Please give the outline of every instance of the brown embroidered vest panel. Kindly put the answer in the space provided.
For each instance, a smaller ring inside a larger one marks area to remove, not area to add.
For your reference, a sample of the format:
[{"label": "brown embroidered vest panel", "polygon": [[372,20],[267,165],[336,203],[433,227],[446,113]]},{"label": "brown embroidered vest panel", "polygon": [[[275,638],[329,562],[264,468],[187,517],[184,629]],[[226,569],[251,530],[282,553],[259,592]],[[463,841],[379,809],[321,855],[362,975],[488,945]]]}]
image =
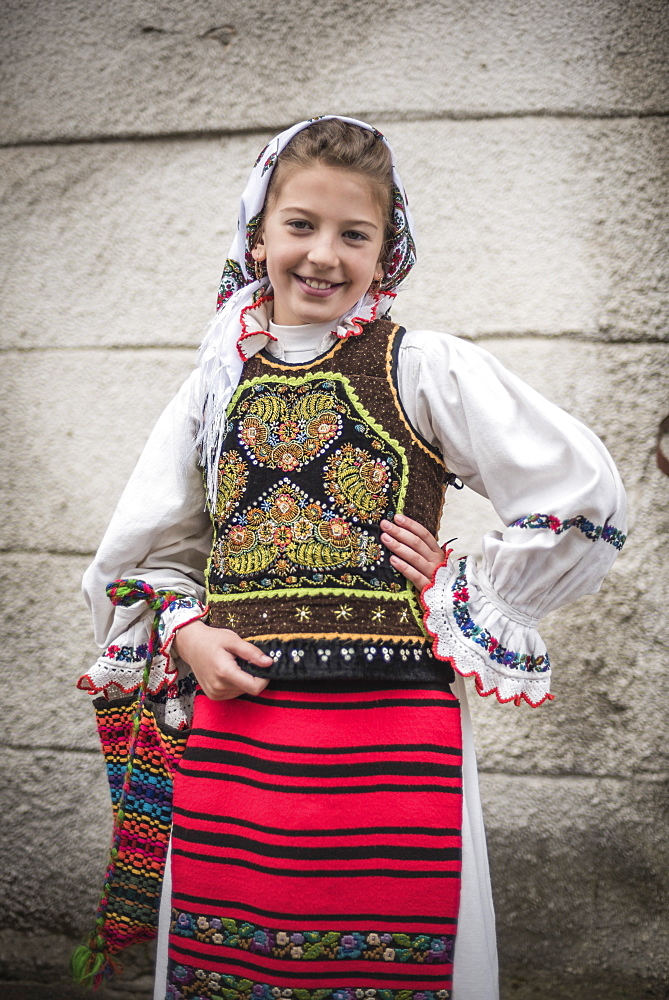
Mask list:
[{"label": "brown embroidered vest panel", "polygon": [[[444,678],[444,665],[435,663],[422,621],[422,609],[414,587],[390,565],[389,553],[380,540],[380,521],[400,511],[437,533],[447,472],[439,455],[415,434],[404,414],[396,387],[397,358],[404,330],[384,319],[367,326],[361,335],[338,343],[323,356],[304,364],[281,363],[264,352],[248,360],[228,410],[228,429],[220,461],[217,505],[212,517],[214,537],[207,573],[207,596],[212,626],[231,628],[273,657],[272,677],[374,677],[415,679]],[[263,672],[246,664],[253,674]]]}]

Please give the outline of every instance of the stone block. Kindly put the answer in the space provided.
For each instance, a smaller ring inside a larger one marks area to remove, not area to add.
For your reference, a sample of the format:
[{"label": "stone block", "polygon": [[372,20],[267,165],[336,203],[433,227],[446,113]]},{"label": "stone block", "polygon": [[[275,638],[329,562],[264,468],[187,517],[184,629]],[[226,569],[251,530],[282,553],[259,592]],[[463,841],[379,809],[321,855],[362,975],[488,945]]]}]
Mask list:
[{"label": "stone block", "polygon": [[193,352],[154,349],[128,352],[72,351],[15,353],[6,359],[5,382],[8,392],[0,410],[2,438],[8,460],[8,472],[0,486],[3,503],[0,533],[3,548],[19,550],[92,554],[95,550],[122,490],[160,412],[192,370]]},{"label": "stone block", "polygon": [[191,344],[196,347],[215,308],[218,284],[235,228],[239,200],[249,169],[263,143],[262,135],[223,141],[128,143],[0,150],[3,171],[1,204],[3,248],[1,270],[5,291],[3,344],[27,347]]},{"label": "stone block", "polygon": [[93,641],[91,619],[80,591],[81,577],[88,562],[85,558],[41,554],[0,555],[0,576],[4,596],[4,617],[3,640],[0,656],[0,697],[4,705],[22,706],[22,710],[8,713],[3,728],[4,740],[15,748],[58,748],[66,761],[77,750],[98,751],[99,747],[90,696],[76,689],[76,682],[100,653]]},{"label": "stone block", "polygon": [[581,334],[589,339],[634,340],[669,338],[669,269],[668,220],[669,135],[666,121],[514,120],[479,122],[432,122],[395,125],[390,133],[414,212],[418,237],[418,263],[399,295],[393,316],[410,328],[427,326],[471,337],[495,334]]},{"label": "stone block", "polygon": [[[0,992],[4,1000],[84,1000],[91,997],[91,991],[73,982],[69,966],[71,954],[90,931],[95,912],[88,907],[86,911],[77,915],[78,932],[70,935],[45,930],[39,925],[21,930],[13,928],[0,929]],[[119,976],[96,989],[94,996],[100,1000],[152,1000],[155,961],[153,944],[136,946],[122,953],[123,971]],[[102,883],[99,874],[96,882]]]},{"label": "stone block", "polygon": [[102,758],[99,754],[31,749],[16,750],[5,747],[3,751],[2,788],[3,813],[0,822],[2,826],[3,858],[12,860],[1,867],[0,880],[3,903],[1,929],[56,929],[64,935],[83,934],[91,928],[101,891],[111,828],[111,807]]},{"label": "stone block", "polygon": [[[410,196],[418,237],[419,263],[398,296],[394,316],[410,328],[428,326],[472,337],[494,334],[581,334],[589,338],[623,340],[668,339],[669,324],[667,250],[667,123],[661,119],[592,121],[515,119],[500,121],[438,121],[386,124]],[[269,133],[225,139],[76,145],[2,150],[2,273],[6,304],[2,341],[6,347],[196,345],[214,308],[219,278],[234,230],[238,201],[248,170]]]},{"label": "stone block", "polygon": [[558,5],[547,0],[496,5],[438,0],[425,3],[390,0],[378,8],[353,0],[337,0],[322,6],[307,0],[277,0],[272,4],[231,0],[223,8],[213,0],[184,5],[173,0],[150,4],[132,0],[98,8],[80,0],[65,5],[57,0],[9,0],[3,8],[2,59],[6,76],[1,107],[4,142],[274,128],[277,124],[304,119],[332,108],[380,119],[391,113],[400,118],[497,115],[525,113],[598,114],[666,111],[668,92],[662,63],[666,56],[666,9],[653,0],[631,4],[616,0],[591,5],[574,0]]},{"label": "stone block", "polygon": [[[666,783],[649,781],[525,778],[483,774],[481,781],[495,901],[502,980],[521,973],[535,989],[522,996],[662,997],[662,992],[623,992],[619,986],[632,981],[663,981],[666,988],[666,956],[669,952],[669,925],[667,918],[669,856],[665,834],[669,805]],[[592,992],[537,992],[537,981],[564,982],[571,977],[589,978],[599,987]],[[609,983],[609,992],[598,990]]]}]

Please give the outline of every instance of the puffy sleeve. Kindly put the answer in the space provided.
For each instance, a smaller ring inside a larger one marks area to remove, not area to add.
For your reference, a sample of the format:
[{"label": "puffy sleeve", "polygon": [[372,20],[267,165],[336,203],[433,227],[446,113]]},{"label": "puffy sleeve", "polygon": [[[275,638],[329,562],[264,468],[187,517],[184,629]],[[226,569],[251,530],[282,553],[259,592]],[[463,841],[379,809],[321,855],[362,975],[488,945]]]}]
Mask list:
[{"label": "puffy sleeve", "polygon": [[487,351],[454,337],[425,330],[406,334],[399,358],[398,381],[400,395],[410,421],[423,437],[441,451],[448,469],[469,487],[490,500],[506,529],[484,535],[480,564],[471,557],[447,558],[422,596],[426,628],[434,638],[434,652],[465,676],[474,676],[479,694],[495,694],[500,701],[524,700],[535,707],[550,697],[550,661],[536,624],[547,613],[583,595],[596,592],[625,540],[625,494],[617,470],[604,445],[589,429],[510,373]]},{"label": "puffy sleeve", "polygon": [[204,572],[211,543],[211,523],[206,511],[203,483],[194,445],[195,423],[192,404],[191,375],[158,420],[125,489],[95,557],[83,578],[83,593],[92,612],[96,642],[104,652],[78,682],[79,688],[110,698],[129,693],[138,688],[146,661],[153,612],[144,603],[115,607],[107,597],[106,586],[119,578],[139,578],[155,591],[175,594],[160,617],[161,653],[153,659],[148,692],[155,694],[168,689],[175,697],[179,683],[187,674],[184,663],[170,658],[169,649],[178,628],[204,615]]}]

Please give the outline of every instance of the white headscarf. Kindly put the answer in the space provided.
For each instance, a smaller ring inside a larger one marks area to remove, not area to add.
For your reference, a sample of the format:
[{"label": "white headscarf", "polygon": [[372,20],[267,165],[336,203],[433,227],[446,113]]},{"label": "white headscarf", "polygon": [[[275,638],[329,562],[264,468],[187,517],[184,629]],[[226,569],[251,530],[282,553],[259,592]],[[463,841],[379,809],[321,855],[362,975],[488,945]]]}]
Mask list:
[{"label": "white headscarf", "polygon": [[[363,324],[377,318],[381,300],[389,302],[415,262],[415,246],[407,198],[394,162],[392,151],[384,136],[369,124],[348,117],[327,115],[301,122],[280,133],[262,150],[255,163],[241,198],[237,229],[222,276],[218,297],[217,312],[206,332],[198,356],[200,375],[196,385],[198,411],[203,415],[197,441],[202,463],[206,471],[206,495],[211,509],[215,508],[218,479],[218,462],[226,430],[226,410],[241,377],[244,360],[266,345],[268,338],[246,335],[243,352],[241,348],[245,310],[272,291],[267,276],[256,279],[252,254],[253,239],[261,221],[269,182],[279,154],[297,132],[319,121],[335,118],[371,131],[389,147],[393,164],[394,203],[393,207],[394,233],[386,272],[377,293],[367,292],[339,322],[339,336],[346,336],[352,323],[360,333]],[[380,311],[387,311],[387,303]]]}]

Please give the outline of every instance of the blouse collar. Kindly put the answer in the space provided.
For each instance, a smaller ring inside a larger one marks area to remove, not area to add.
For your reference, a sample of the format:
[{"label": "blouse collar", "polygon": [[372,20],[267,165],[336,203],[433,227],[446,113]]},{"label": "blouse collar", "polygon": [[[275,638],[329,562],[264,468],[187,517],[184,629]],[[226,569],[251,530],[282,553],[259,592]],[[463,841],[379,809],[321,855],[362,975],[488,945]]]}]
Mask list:
[{"label": "blouse collar", "polygon": [[[272,322],[273,294],[264,295],[242,310],[240,317],[241,332],[237,341],[237,351],[243,362],[272,343],[277,344],[280,340],[286,350],[306,350],[306,340],[300,339],[305,335],[316,341],[316,346],[328,345],[330,336],[334,339],[347,339],[361,334],[365,323],[371,322],[388,311],[394,298],[394,293],[379,291],[373,296],[367,295],[362,308],[352,310],[333,324],[310,324],[299,327],[278,327]],[[283,332],[288,331],[288,338],[291,342],[291,347],[287,347]],[[278,357],[278,352],[270,346],[270,351]],[[297,341],[299,337],[300,341],[299,347]]]}]

